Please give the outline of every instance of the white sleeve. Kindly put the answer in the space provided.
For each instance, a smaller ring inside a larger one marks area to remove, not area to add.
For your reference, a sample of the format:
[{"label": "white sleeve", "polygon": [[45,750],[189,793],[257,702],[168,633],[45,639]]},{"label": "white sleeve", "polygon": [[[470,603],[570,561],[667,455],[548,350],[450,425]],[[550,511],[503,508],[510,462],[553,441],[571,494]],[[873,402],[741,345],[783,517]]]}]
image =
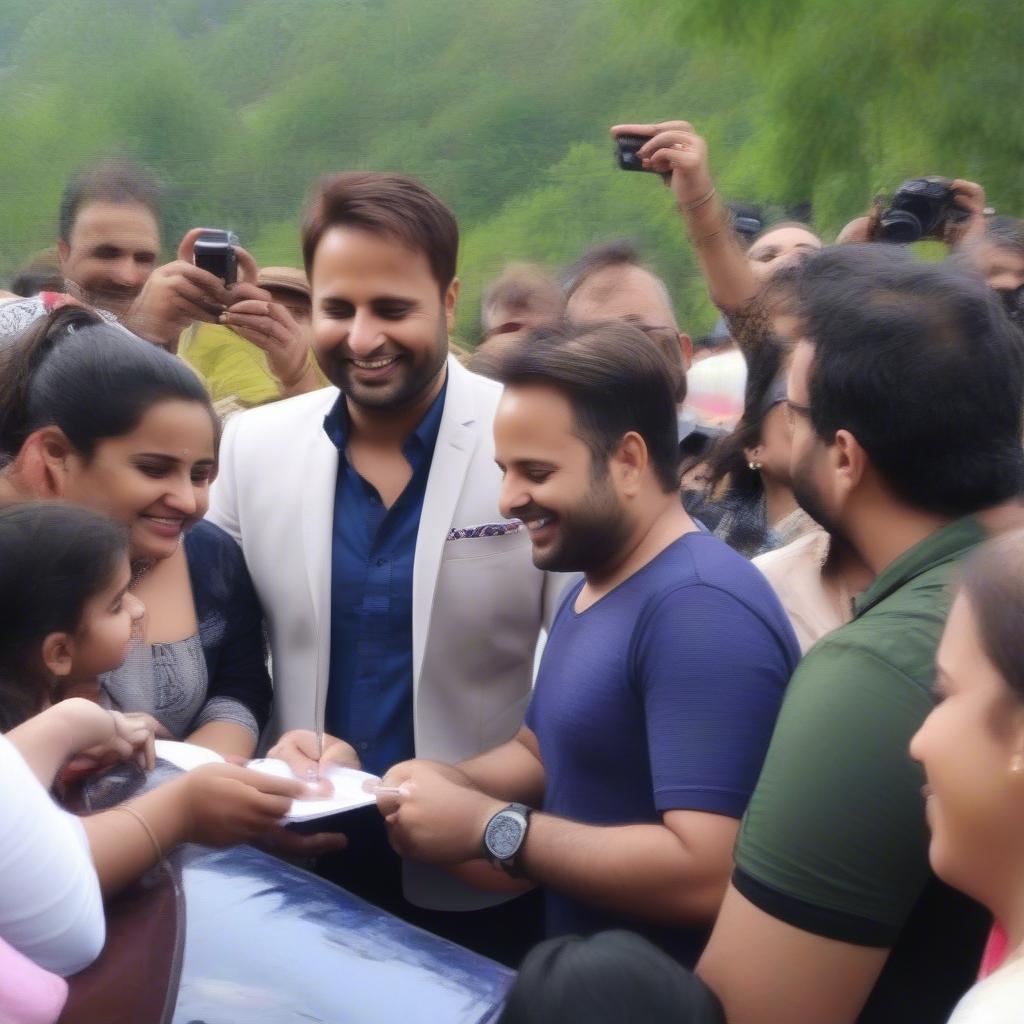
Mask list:
[{"label": "white sleeve", "polygon": [[1021,1019],[1021,1007],[1024,996],[1024,960],[1012,959],[967,992],[958,1004],[949,1020],[949,1024],[1017,1024]]},{"label": "white sleeve", "polygon": [[99,884],[82,822],[57,806],[7,738],[0,736],[0,929],[0,937],[42,967],[63,977],[86,968],[99,954],[105,941],[105,920]]},{"label": "white sleeve", "polygon": [[230,417],[225,421],[219,447],[217,476],[210,490],[210,504],[205,517],[233,537],[236,543],[241,543],[234,461],[237,431],[243,414],[237,414]]}]

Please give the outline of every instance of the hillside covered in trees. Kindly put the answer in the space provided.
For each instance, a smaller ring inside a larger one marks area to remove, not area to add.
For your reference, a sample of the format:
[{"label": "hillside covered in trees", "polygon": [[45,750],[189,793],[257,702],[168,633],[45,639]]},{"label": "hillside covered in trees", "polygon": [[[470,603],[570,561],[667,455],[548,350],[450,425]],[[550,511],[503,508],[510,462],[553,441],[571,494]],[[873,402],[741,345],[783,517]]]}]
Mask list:
[{"label": "hillside covered in trees", "polygon": [[[461,338],[474,341],[481,286],[512,258],[563,266],[593,242],[623,235],[634,239],[669,282],[683,323],[699,334],[712,319],[668,195],[655,176],[618,173],[606,129],[615,121],[686,117],[710,138],[715,170],[730,198],[781,204],[814,201],[818,226],[832,231],[866,204],[873,193],[919,172],[977,176],[997,200],[1024,209],[1019,88],[1021,29],[1012,4],[986,0],[941,23],[939,0],[898,0],[886,5],[806,0],[780,5],[772,0],[513,0],[467,4],[454,0],[247,0],[5,0],[0,35],[0,183],[0,278],[54,238],[58,197],[70,172],[103,153],[127,153],[154,168],[167,186],[167,247],[191,224],[231,227],[263,263],[298,262],[298,216],[309,182],[325,172],[356,168],[399,170],[423,179],[451,204],[463,225]],[[928,26],[920,32],[893,24],[899,12]],[[850,23],[850,44],[837,37],[838,12]],[[982,31],[1005,62],[979,50]],[[981,104],[986,89],[996,91],[991,107]]]}]

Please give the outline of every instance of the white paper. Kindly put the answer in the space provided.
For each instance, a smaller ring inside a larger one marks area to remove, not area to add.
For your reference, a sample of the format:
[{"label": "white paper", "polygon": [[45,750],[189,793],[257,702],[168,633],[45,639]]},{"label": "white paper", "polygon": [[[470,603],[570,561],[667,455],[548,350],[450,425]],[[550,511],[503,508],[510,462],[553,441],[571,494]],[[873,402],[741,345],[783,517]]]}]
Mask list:
[{"label": "white paper", "polygon": [[[376,796],[363,786],[379,784],[379,777],[355,769],[338,766],[329,766],[320,778],[329,780],[335,790],[331,798],[295,799],[285,820],[295,822],[307,821],[370,805],[376,802]],[[285,761],[268,758],[249,762],[249,767],[253,770],[284,778],[295,778]]]},{"label": "white paper", "polygon": [[205,764],[216,763],[225,763],[223,757],[210,749],[194,744],[160,739],[156,739],[155,744],[155,752],[157,757],[167,761],[183,770],[188,771]]},{"label": "white paper", "polygon": [[[295,799],[284,820],[290,822],[303,822],[370,805],[376,802],[375,796],[364,788],[367,784],[372,785],[380,782],[379,777],[350,768],[330,766],[322,777],[330,781],[334,790],[333,798]],[[215,752],[199,745],[167,740],[155,740],[156,755],[187,772],[202,765],[214,763],[225,763],[223,758]],[[280,759],[265,758],[249,761],[248,768],[265,774],[286,778],[295,777],[286,763]]]}]

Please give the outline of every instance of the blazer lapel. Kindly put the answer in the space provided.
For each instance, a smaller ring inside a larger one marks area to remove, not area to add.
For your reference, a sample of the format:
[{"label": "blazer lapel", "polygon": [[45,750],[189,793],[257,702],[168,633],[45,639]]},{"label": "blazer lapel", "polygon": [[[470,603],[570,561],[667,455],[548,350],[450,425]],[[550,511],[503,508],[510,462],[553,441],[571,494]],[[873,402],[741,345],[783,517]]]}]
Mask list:
[{"label": "blazer lapel", "polygon": [[447,394],[425,493],[417,537],[413,575],[413,671],[414,697],[418,687],[441,559],[477,440],[473,426],[476,414],[469,373],[453,358],[449,356]]},{"label": "blazer lapel", "polygon": [[[339,453],[326,434],[318,417],[315,433],[304,446],[304,455],[297,460],[300,472],[294,483],[301,492],[301,524],[307,593],[298,598],[308,600],[311,613],[315,646],[314,719],[316,729],[323,729],[329,667],[332,552],[334,505]],[[331,388],[334,399],[322,409],[325,416],[339,393]]]}]

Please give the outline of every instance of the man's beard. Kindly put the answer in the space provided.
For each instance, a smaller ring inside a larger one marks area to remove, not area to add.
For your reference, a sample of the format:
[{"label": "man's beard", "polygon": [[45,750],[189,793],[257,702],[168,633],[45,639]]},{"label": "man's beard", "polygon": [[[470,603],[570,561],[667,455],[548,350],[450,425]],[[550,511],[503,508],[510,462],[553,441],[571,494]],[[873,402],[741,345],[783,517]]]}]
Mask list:
[{"label": "man's beard", "polygon": [[[547,550],[542,552],[534,551],[534,564],[545,571],[596,573],[607,567],[620,557],[630,533],[629,521],[606,475],[603,480],[598,480],[584,499],[570,510],[557,515],[558,532],[555,543]],[[527,519],[534,519],[535,512],[520,517]],[[543,515],[544,510],[534,507]]]},{"label": "man's beard", "polygon": [[337,349],[325,354],[316,353],[317,360],[326,377],[344,393],[353,404],[369,410],[378,410],[399,408],[413,404],[433,383],[446,365],[448,352],[448,337],[446,324],[443,316],[439,322],[434,351],[415,356],[403,347],[399,349],[397,371],[405,375],[394,384],[380,388],[354,381],[350,358],[343,350]]},{"label": "man's beard", "polygon": [[841,527],[833,514],[827,509],[818,489],[813,483],[811,469],[808,463],[812,455],[808,455],[798,465],[793,467],[791,478],[791,488],[798,505],[820,526],[832,536],[845,541],[847,540]]}]

